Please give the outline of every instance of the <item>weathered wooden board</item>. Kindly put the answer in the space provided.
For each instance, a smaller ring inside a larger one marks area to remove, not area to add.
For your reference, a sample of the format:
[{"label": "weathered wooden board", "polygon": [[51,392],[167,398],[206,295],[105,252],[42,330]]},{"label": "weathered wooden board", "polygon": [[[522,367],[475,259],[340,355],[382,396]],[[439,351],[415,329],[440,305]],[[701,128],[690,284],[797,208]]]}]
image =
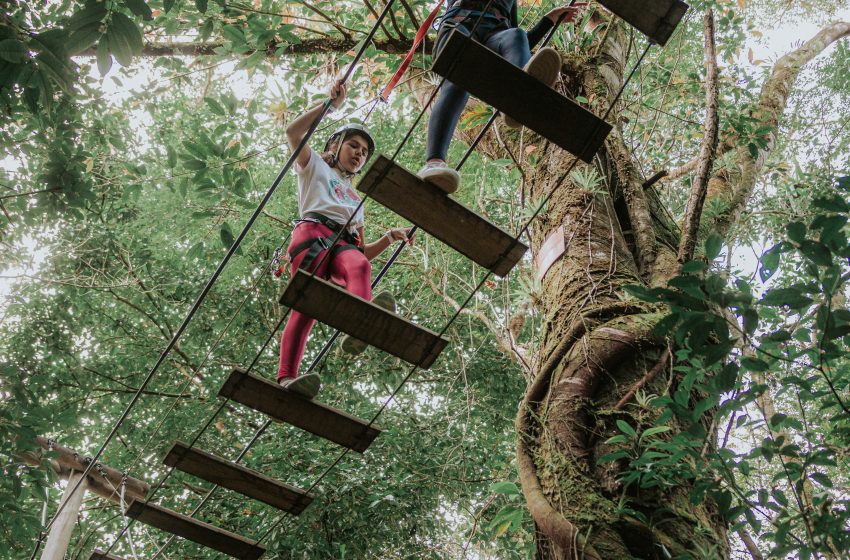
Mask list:
[{"label": "weathered wooden board", "polygon": [[682,18],[689,8],[688,4],[679,0],[599,0],[599,3],[639,31],[648,36],[651,41],[660,45],[665,45]]},{"label": "weathered wooden board", "polygon": [[125,560],[119,557],[109,554],[100,549],[95,549],[89,558],[89,560]]},{"label": "weathered wooden board", "polygon": [[164,460],[165,464],[251,498],[268,504],[297,516],[312,502],[313,497],[302,490],[273,479],[246,467],[190,446],[183,442],[177,440]]},{"label": "weathered wooden board", "polygon": [[356,187],[378,202],[416,225],[480,265],[492,271],[499,276],[505,276],[523,256],[528,247],[500,228],[449,197],[438,187],[421,179],[380,154]]},{"label": "weathered wooden board", "polygon": [[458,31],[452,31],[433,65],[433,71],[541,135],[586,162],[590,162],[610,131],[611,126],[591,112],[563,96],[550,87],[540,82],[492,51]]},{"label": "weathered wooden board", "polygon": [[447,338],[415,324],[327,281],[314,277],[302,270],[298,270],[288,283],[280,299],[280,303],[339,330],[397,357],[426,369],[430,367],[448,343]]},{"label": "weathered wooden board", "polygon": [[245,560],[255,560],[260,558],[267,550],[256,542],[201,521],[156,505],[135,500],[130,503],[126,515],[148,525],[187,539],[207,547],[237,558]]},{"label": "weathered wooden board", "polygon": [[333,408],[315,401],[307,399],[284,389],[275,383],[236,368],[219,391],[219,395],[233,400],[276,419],[290,424],[360,453],[364,452],[381,431],[378,427]]}]

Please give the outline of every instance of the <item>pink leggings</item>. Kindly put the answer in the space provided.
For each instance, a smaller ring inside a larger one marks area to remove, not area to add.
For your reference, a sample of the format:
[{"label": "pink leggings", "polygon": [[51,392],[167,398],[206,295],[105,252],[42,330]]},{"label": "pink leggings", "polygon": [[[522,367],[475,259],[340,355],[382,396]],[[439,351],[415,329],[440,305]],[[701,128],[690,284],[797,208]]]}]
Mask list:
[{"label": "pink leggings", "polygon": [[[372,295],[370,282],[371,276],[371,264],[361,251],[353,250],[340,251],[333,259],[324,259],[316,275],[323,279],[329,279],[364,299],[371,300]],[[298,374],[298,368],[304,354],[308,337],[316,321],[296,311],[292,311],[283,332],[281,342],[279,368],[277,376],[278,381],[284,378],[295,378]],[[287,252],[294,246],[312,238],[321,237],[328,237],[332,239],[336,236],[330,229],[320,224],[309,222],[302,222],[295,229]],[[306,250],[297,255],[289,267],[292,275],[310,250]],[[311,269],[325,257],[327,251],[322,251],[312,263]],[[337,243],[348,244],[341,240]]]}]

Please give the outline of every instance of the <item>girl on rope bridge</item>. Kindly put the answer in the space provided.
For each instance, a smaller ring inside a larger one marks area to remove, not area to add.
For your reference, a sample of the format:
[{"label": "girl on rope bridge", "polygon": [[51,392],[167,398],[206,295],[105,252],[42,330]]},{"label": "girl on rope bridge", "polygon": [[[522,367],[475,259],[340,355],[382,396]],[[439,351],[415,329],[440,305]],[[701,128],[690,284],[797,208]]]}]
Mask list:
[{"label": "girl on rope bridge", "polygon": [[[557,79],[562,63],[559,53],[551,47],[540,49],[532,58],[530,51],[558,21],[562,14],[564,23],[576,20],[580,10],[588,2],[577,2],[551,10],[527,33],[518,27],[517,0],[447,0],[447,10],[441,18],[434,50],[436,57],[453,29],[469,36],[475,27],[473,38],[545,84],[552,86]],[[446,164],[446,157],[450,142],[469,95],[466,91],[446,80],[432,109],[428,127],[426,165],[418,172],[421,178],[433,183],[449,194],[457,190],[460,179],[458,172]],[[518,128],[521,124],[505,114],[504,121],[508,127]],[[481,19],[476,28],[475,23],[480,15]]]},{"label": "girl on rope bridge", "polygon": [[[371,261],[395,241],[402,240],[412,244],[405,227],[391,229],[373,243],[364,243],[364,219],[362,207],[357,210],[361,200],[352,187],[351,178],[361,170],[374,152],[375,143],[367,127],[356,123],[349,123],[336,130],[326,141],[323,153],[318,154],[306,145],[294,160],[297,175],[299,216],[287,252],[289,256],[291,275],[300,267],[311,273],[316,268],[317,277],[331,280],[364,299],[371,300]],[[318,393],[321,384],[318,374],[298,375],[298,368],[304,354],[308,337],[315,320],[293,310],[283,331],[277,380],[282,387],[311,399]],[[322,111],[323,104],[319,104],[298,117],[285,130],[291,150],[296,149]],[[346,86],[339,81],[330,88],[331,108],[340,108],[346,97]],[[333,248],[327,248],[351,217],[351,222]]]}]

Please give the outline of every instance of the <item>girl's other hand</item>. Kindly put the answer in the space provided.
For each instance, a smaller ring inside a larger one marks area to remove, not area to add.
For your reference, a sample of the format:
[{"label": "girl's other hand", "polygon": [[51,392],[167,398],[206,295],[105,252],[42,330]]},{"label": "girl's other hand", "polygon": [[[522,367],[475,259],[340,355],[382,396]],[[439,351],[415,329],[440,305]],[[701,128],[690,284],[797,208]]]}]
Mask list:
[{"label": "girl's other hand", "polygon": [[587,2],[576,2],[571,6],[568,4],[554,9],[547,13],[545,17],[549,18],[553,23],[557,23],[562,14],[565,14],[562,23],[568,23],[576,20],[583,7],[587,5]]}]

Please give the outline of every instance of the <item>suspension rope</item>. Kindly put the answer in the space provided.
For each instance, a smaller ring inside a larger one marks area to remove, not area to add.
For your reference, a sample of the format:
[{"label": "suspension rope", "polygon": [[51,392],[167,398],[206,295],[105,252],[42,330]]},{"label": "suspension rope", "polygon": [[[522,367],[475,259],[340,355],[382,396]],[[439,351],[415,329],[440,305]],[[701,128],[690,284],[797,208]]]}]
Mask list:
[{"label": "suspension rope", "polygon": [[[504,253],[509,252],[527,230],[542,209],[560,187],[580,159],[574,156],[573,161],[566,172],[562,175],[542,203],[514,237],[513,242]],[[457,309],[435,339],[430,345],[429,352],[433,351],[438,341],[455,321],[492,274],[492,271],[488,270],[467,298]],[[646,47],[626,79],[603,117],[596,126],[596,130],[590,135],[584,151],[601,126],[614,107],[633,76],[651,47],[651,43]],[[367,428],[371,427],[377,419],[392,401],[415,372],[420,368],[415,363],[367,424]],[[340,454],[334,462],[321,473],[317,479],[308,489],[308,493],[314,489],[342,460],[351,450],[346,448]],[[270,527],[257,542],[262,542],[279,525],[283,518],[281,518]]]},{"label": "suspension rope", "polygon": [[[242,230],[232,244],[213,274],[209,279],[179,327],[151,369],[125,409],[113,426],[106,439],[93,458],[93,463],[97,462],[125,420],[164,361],[179,340],[215,283],[253,225],[302,150],[307,144],[321,121],[328,112],[331,102],[330,98],[324,102],[321,112],[314,121],[270,187]],[[339,82],[347,82],[372,40],[380,24],[390,11],[395,0],[389,0]],[[36,545],[35,554],[43,541],[43,533],[49,530],[64,508],[67,501],[62,503],[46,527],[43,529]],[[92,466],[89,465],[73,488],[69,496],[79,490],[82,482],[91,471]]]},{"label": "suspension rope", "polygon": [[[218,346],[242,309],[251,297],[250,290],[256,289],[267,268],[276,269],[275,263],[278,256],[276,252],[269,265],[265,265],[258,269],[254,282],[249,291],[236,310],[231,316],[221,333],[210,348],[201,363],[194,370],[177,393],[182,394],[188,387],[193,377],[201,371],[212,354]],[[129,472],[134,470],[168,418],[173,414],[179,403],[176,399],[160,420],[146,442],[136,456],[130,463]],[[328,129],[335,122],[348,118],[352,114],[358,111],[375,100],[371,100],[362,104],[342,117],[320,128],[319,130]],[[43,514],[42,524],[46,524],[46,513],[47,501],[46,499]],[[292,234],[291,230],[281,245],[286,246]],[[374,105],[368,112],[371,114]],[[146,464],[151,465],[145,461]]]},{"label": "suspension rope", "polygon": [[[276,188],[277,183],[279,183],[283,175],[289,168],[297,155],[304,146],[314,131],[318,123],[328,111],[330,104],[330,98],[324,104],[322,112],[296,149],[282,172],[278,176],[272,188]],[[353,71],[354,66],[359,60],[374,34],[377,25],[385,15],[390,7],[394,0],[390,0],[373,28],[371,33],[364,42],[360,50],[354,60],[349,67],[342,81],[346,81]],[[412,134],[428,107],[446,80],[444,77],[438,86],[432,94],[427,104],[420,112],[412,126],[409,129],[404,139],[393,157],[393,161]],[[281,318],[246,371],[250,372],[261,356],[280,327],[287,318],[291,309],[288,309]],[[229,402],[230,398],[225,398],[207,422],[189,444],[190,450],[197,441]],[[342,234],[349,226],[353,218],[365,203],[369,196],[366,194],[352,213],[348,220],[335,236],[331,244],[331,248],[337,244],[341,238]],[[173,472],[175,469],[173,467],[169,469],[146,499],[145,504],[149,503]],[[475,31],[492,4],[494,0],[488,0],[486,7],[478,16],[470,32],[471,34]],[[312,275],[314,278],[321,266],[331,253],[329,249],[315,266]],[[125,527],[106,552],[112,551],[111,550],[124,533],[132,525],[135,520],[131,520]],[[251,225],[249,223],[231,247],[230,255],[237,243],[243,238],[247,228]],[[266,429],[271,422],[267,421],[265,425],[261,428],[255,436]],[[384,266],[387,270],[395,261],[394,257]],[[337,331],[329,342],[327,348],[338,336],[339,332]],[[371,114],[377,104],[377,99],[367,115],[367,119]],[[415,225],[409,229],[411,235],[416,232],[417,227]],[[255,213],[256,216],[265,204],[266,198]],[[207,498],[212,495],[212,490],[201,504],[205,503]],[[377,279],[378,281],[384,276],[381,273]],[[452,62],[452,66],[457,63],[457,58]],[[215,272],[220,273],[220,269]],[[386,175],[386,169],[383,174]]]},{"label": "suspension rope", "polygon": [[[580,159],[576,157],[565,173],[558,180],[543,202],[515,236],[511,249],[527,231],[542,209],[560,187]],[[464,302],[455,312],[438,335],[437,340],[443,336],[489,278],[492,272],[488,271]],[[614,108],[617,102],[651,47],[651,43],[646,47],[624,82],[605,114],[597,125],[597,130]],[[413,365],[408,373],[397,386],[368,423],[367,427],[371,427],[380,415],[418,369],[419,365]],[[419,114],[393,157],[395,159],[417,125],[428,106],[432,101],[436,93],[446,80],[444,77],[437,88],[428,101],[424,109]],[[350,450],[346,449],[340,455],[318,478],[308,489],[308,493],[316,487],[323,479],[329,473],[340,463]],[[388,269],[393,264],[405,246],[402,242],[392,256],[385,265],[373,283],[373,288],[381,280]],[[251,447],[273,421],[267,420],[250,441],[242,450],[235,462],[241,460]],[[284,315],[252,362],[248,369],[249,372],[257,362],[270,341],[288,315],[290,308]],[[307,370],[309,371],[313,369],[339,334],[339,330],[336,332]],[[193,441],[192,446],[213,421],[230,399],[226,399],[210,420],[197,435]],[[216,484],[208,493],[192,514],[197,513],[216,489]],[[277,520],[263,535],[258,542],[262,542],[279,524],[281,520]],[[366,195],[341,231],[348,227],[354,215],[362,206],[369,195]],[[134,520],[133,519],[110,546],[111,550]],[[156,554],[154,558],[158,557],[173,540],[173,535],[169,540]],[[154,493],[159,489],[174,469],[172,467],[157,487]],[[475,146],[474,144],[468,151],[457,168],[462,166]],[[315,276],[316,272],[331,251],[328,252],[316,267],[312,275]],[[554,34],[554,28],[547,36],[543,46],[549,41]],[[472,31],[473,32],[483,16],[483,12],[477,19]],[[337,243],[342,234],[337,233],[332,246]],[[498,111],[487,125],[489,126],[498,114]],[[476,140],[475,145],[483,136],[483,131]],[[411,235],[416,231],[417,227],[413,226],[411,230]],[[325,113],[330,100],[326,101]],[[371,115],[374,105],[366,116]],[[303,149],[303,142],[297,149]],[[345,77],[350,75],[351,67]],[[145,503],[153,497],[152,493]],[[489,7],[493,0],[489,0],[488,7]],[[432,350],[437,341],[432,343]],[[559,20],[563,19],[563,15]]]}]

